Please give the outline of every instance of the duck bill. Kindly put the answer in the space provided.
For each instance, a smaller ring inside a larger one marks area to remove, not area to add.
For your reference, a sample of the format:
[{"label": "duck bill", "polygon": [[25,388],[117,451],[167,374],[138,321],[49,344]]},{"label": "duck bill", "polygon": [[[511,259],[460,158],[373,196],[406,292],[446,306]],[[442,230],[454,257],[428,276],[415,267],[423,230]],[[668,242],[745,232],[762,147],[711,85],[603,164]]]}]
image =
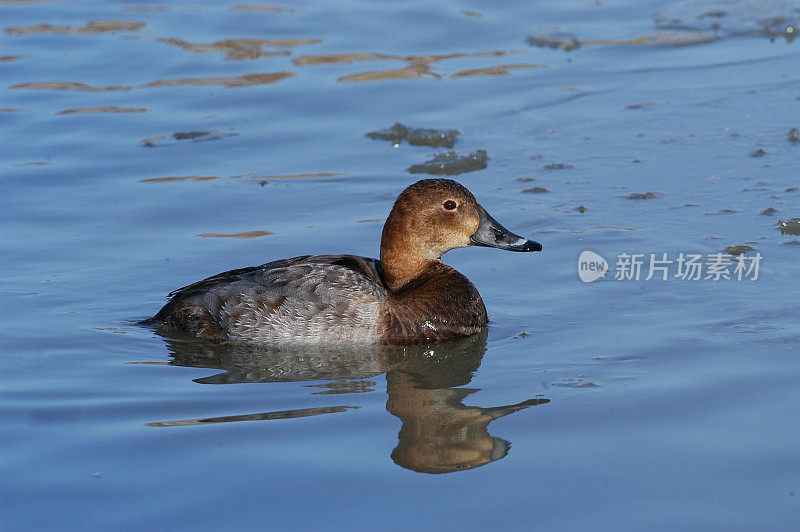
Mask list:
[{"label": "duck bill", "polygon": [[470,238],[472,245],[492,247],[510,251],[526,252],[533,251],[542,251],[542,246],[538,242],[532,241],[515,234],[509,231],[493,218],[478,204],[479,221],[479,225],[476,231]]}]

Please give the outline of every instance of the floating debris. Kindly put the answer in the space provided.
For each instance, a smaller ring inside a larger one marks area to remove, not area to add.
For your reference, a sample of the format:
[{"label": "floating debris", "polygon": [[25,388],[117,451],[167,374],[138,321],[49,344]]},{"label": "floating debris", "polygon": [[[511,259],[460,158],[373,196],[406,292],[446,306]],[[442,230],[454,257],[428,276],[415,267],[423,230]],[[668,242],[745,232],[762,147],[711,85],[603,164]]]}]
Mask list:
[{"label": "floating debris", "polygon": [[460,131],[454,130],[415,129],[408,130],[407,142],[411,145],[418,146],[443,147],[452,148]]},{"label": "floating debris", "polygon": [[550,190],[546,188],[542,187],[535,187],[527,189],[521,191],[521,193],[537,194],[546,193],[550,192]]},{"label": "floating debris", "polygon": [[765,209],[760,212],[761,215],[773,215],[778,212],[777,209],[771,208],[772,207]]},{"label": "floating debris", "polygon": [[800,190],[800,187],[789,187],[785,189],[784,188],[784,192],[793,192],[799,190]]},{"label": "floating debris", "polygon": [[530,45],[568,51],[576,49],[582,46],[688,46],[708,43],[719,39],[715,34],[693,31],[681,31],[677,32],[648,34],[628,39],[616,40],[599,40],[595,39],[585,40],[579,40],[573,36],[547,35],[528,36],[526,40]]},{"label": "floating debris", "polygon": [[705,215],[725,215],[737,213],[738,211],[734,209],[721,209],[716,212],[706,212]]},{"label": "floating debris", "polygon": [[622,197],[633,200],[639,200],[654,199],[664,194],[660,192],[647,192],[645,193],[633,193]]},{"label": "floating debris", "polygon": [[562,49],[566,51],[570,51],[578,48],[582,45],[574,36],[562,35],[534,35],[526,37],[526,41],[528,44],[542,48],[558,49]]},{"label": "floating debris", "polygon": [[588,210],[585,206],[582,205],[577,207],[574,210],[582,214]]},{"label": "floating debris", "polygon": [[779,222],[779,228],[782,234],[800,235],[800,218],[795,218]]},{"label": "floating debris", "polygon": [[800,11],[796,7],[796,3],[771,0],[762,0],[755,2],[748,0],[722,0],[718,1],[698,0],[676,0],[666,4],[667,8],[652,14],[657,28],[686,31],[712,32],[720,36],[763,36],[771,38],[784,37],[789,43],[794,39],[800,26]]},{"label": "floating debris", "polygon": [[733,245],[727,246],[724,250],[727,254],[732,255],[742,255],[749,251],[756,249],[749,245],[742,244],[740,245]]},{"label": "floating debris", "polygon": [[384,140],[392,142],[394,144],[398,144],[408,136],[408,128],[399,123],[399,122],[387,129],[378,130],[366,133],[365,136],[374,140]]},{"label": "floating debris", "polygon": [[154,147],[174,144],[178,141],[188,141],[192,142],[209,141],[217,140],[222,137],[239,135],[237,133],[213,131],[194,131],[190,132],[177,132],[170,135],[165,135],[143,139],[139,142],[147,147]]},{"label": "floating debris", "polygon": [[398,145],[404,139],[411,145],[418,146],[441,147],[452,148],[460,132],[454,129],[440,129],[408,128],[398,122],[389,128],[366,133],[365,136],[374,140],[386,140]]},{"label": "floating debris", "polygon": [[425,163],[410,166],[407,170],[412,174],[421,173],[425,173],[435,175],[454,175],[479,170],[486,168],[488,157],[485,150],[477,150],[466,155],[460,156],[455,151],[442,152],[434,155],[430,161]]},{"label": "floating debris", "polygon": [[574,166],[573,165],[566,163],[550,163],[542,166],[543,170],[558,170],[571,168]]},{"label": "floating debris", "polygon": [[750,153],[750,156],[755,158],[759,157],[763,157],[767,153],[762,149],[758,149],[753,151]]},{"label": "floating debris", "polygon": [[800,131],[798,128],[794,128],[787,132],[787,136],[789,141],[794,144],[800,143]]},{"label": "floating debris", "polygon": [[627,105],[626,104],[625,109],[641,109],[652,106],[656,105],[656,102],[648,101]]},{"label": "floating debris", "polygon": [[591,388],[599,386],[597,382],[586,379],[582,376],[575,378],[562,378],[560,382],[553,383],[553,386],[567,387],[574,388]]}]

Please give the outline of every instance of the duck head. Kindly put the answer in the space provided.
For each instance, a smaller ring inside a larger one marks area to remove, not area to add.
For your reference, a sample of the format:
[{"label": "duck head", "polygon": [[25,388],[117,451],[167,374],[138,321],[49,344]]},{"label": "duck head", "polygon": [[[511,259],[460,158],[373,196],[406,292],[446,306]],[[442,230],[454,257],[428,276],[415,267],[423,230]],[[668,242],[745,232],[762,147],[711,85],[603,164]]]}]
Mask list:
[{"label": "duck head", "polygon": [[516,235],[504,227],[486,212],[469,190],[453,180],[445,179],[425,179],[410,185],[399,195],[384,226],[381,243],[381,260],[386,281],[391,290],[396,290],[421,273],[433,262],[440,260],[441,255],[452,249],[474,245],[492,247],[512,251],[541,251],[541,244]]}]

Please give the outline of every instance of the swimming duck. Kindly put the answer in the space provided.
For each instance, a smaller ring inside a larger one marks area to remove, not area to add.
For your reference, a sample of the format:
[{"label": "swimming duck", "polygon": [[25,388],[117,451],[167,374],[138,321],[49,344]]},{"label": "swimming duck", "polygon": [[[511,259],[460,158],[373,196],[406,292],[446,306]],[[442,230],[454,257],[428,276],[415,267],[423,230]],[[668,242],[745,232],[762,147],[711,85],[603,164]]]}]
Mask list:
[{"label": "swimming duck", "polygon": [[148,323],[161,323],[205,338],[267,345],[348,343],[399,345],[423,344],[465,337],[479,332],[488,322],[487,312],[478,291],[467,278],[441,261],[441,256],[449,250],[474,245],[524,252],[542,250],[541,244],[511,233],[491,217],[466,188],[450,179],[425,179],[410,185],[398,196],[383,228],[379,260],[351,255],[310,255],[274,261],[258,266],[224,272],[171,292],[167,303]]}]

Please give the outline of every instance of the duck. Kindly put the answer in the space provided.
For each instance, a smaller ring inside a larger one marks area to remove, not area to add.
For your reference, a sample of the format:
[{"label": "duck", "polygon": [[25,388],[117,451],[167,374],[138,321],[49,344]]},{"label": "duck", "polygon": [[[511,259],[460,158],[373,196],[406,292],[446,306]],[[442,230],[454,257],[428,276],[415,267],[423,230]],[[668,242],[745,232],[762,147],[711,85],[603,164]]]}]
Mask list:
[{"label": "duck", "polygon": [[396,345],[420,345],[464,338],[480,332],[488,323],[487,311],[479,292],[466,276],[441,261],[442,255],[451,250],[471,246],[482,246],[517,252],[542,251],[541,244],[513,233],[496,221],[478,202],[467,188],[451,179],[424,179],[410,185],[398,196],[384,224],[380,244],[380,259],[349,255],[305,255],[220,273],[173,291],[162,309],[142,324],[158,324],[208,339],[229,342],[281,346],[369,344]]}]

